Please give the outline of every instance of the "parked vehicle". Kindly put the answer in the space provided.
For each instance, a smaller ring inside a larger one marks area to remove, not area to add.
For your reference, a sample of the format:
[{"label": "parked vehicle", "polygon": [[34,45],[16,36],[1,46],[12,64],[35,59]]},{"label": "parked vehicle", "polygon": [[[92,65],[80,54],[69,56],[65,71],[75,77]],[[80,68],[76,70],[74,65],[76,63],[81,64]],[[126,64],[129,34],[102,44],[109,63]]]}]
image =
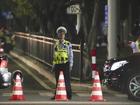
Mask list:
[{"label": "parked vehicle", "polygon": [[10,86],[11,84],[11,74],[12,73],[8,72],[8,64],[7,66],[8,62],[8,56],[7,58],[6,54],[3,53],[3,48],[0,48],[0,88],[5,88]]},{"label": "parked vehicle", "polygon": [[103,70],[105,81],[106,84],[108,88],[109,88],[123,92],[128,94],[128,98],[132,100],[139,101],[140,101],[140,53],[137,53],[126,57],[120,58],[114,58],[107,60],[106,60],[104,65]]},{"label": "parked vehicle", "polygon": [[22,72],[19,70],[17,70],[12,73],[8,71],[8,59],[7,55],[4,51],[3,45],[4,45],[3,41],[1,44],[0,42],[0,89],[7,88],[12,84],[13,80],[17,79],[16,78],[16,75],[20,75],[21,79],[23,80]]}]

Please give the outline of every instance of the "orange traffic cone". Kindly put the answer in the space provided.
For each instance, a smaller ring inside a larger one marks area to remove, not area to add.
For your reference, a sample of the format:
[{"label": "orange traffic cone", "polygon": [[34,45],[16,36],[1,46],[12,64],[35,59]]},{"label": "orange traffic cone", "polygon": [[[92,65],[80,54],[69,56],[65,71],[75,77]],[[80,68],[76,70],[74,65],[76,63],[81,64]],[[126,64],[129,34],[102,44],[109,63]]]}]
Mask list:
[{"label": "orange traffic cone", "polygon": [[95,71],[95,76],[93,82],[93,86],[92,88],[91,99],[89,100],[94,101],[104,101],[102,93],[102,90],[99,76],[98,71]]},{"label": "orange traffic cone", "polygon": [[23,94],[22,81],[19,75],[16,75],[16,78],[14,82],[15,82],[15,86],[13,86],[13,92],[11,97],[10,100],[25,100],[25,98]]},{"label": "orange traffic cone", "polygon": [[64,100],[62,101],[68,100],[67,97],[67,95],[65,85],[64,76],[62,71],[60,71],[59,79],[58,82],[56,91],[55,100],[59,101]]}]

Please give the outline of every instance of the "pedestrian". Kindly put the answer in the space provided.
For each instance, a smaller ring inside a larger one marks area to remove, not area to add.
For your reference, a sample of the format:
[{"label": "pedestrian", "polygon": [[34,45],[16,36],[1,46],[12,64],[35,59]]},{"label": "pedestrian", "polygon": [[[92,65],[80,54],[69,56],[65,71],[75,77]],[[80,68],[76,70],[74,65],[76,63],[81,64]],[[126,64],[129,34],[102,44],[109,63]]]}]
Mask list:
[{"label": "pedestrian", "polygon": [[12,34],[8,28],[6,26],[4,30],[5,42],[6,40],[5,47],[5,52],[8,53],[13,49],[13,43],[11,42],[13,42],[12,38]]},{"label": "pedestrian", "polygon": [[138,51],[137,46],[136,48],[136,43],[133,41],[129,41],[128,44],[131,48],[133,53],[137,53]]},{"label": "pedestrian", "polygon": [[140,51],[140,35],[139,35],[136,41],[129,41],[128,45],[132,48],[133,53],[139,53]]},{"label": "pedestrian", "polygon": [[[63,71],[64,77],[66,88],[67,98],[70,100],[72,97],[71,81],[70,74],[71,76],[71,72],[73,65],[73,55],[72,46],[70,42],[65,40],[65,36],[67,33],[67,29],[65,27],[61,26],[57,28],[56,32],[58,36],[58,42],[57,40],[54,46],[54,50],[53,63],[53,70],[55,74],[56,83],[56,87],[57,87],[60,71]],[[54,95],[55,96],[50,99],[55,99],[56,90]]]}]

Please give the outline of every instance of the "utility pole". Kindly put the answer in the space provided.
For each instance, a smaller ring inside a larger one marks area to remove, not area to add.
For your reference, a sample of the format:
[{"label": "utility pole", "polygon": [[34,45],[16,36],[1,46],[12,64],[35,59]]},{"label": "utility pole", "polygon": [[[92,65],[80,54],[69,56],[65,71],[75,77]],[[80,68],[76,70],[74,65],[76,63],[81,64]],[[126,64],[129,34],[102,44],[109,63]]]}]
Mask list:
[{"label": "utility pole", "polygon": [[108,59],[112,58],[117,57],[117,32],[118,34],[117,29],[117,0],[108,0]]},{"label": "utility pole", "polygon": [[78,34],[80,29],[81,23],[81,13],[78,13],[77,16],[77,23],[76,27],[77,33]]}]

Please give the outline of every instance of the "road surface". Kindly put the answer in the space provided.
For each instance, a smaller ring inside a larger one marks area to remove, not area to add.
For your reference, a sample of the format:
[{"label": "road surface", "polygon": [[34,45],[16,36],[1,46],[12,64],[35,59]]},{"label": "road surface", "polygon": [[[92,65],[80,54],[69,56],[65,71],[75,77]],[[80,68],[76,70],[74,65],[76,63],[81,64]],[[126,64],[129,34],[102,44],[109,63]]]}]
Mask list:
[{"label": "road surface", "polygon": [[[31,72],[33,71],[32,68],[25,66],[25,64],[20,62],[16,59],[11,60],[10,58],[8,67],[10,72],[12,72],[15,70],[20,70],[23,72],[24,80],[22,85],[23,87],[23,96],[25,96],[25,100],[20,101],[14,100],[10,100],[10,99],[12,96],[12,91],[13,93],[12,86],[6,89],[1,89],[0,92],[0,105],[93,105],[91,104],[98,105],[139,105],[140,103],[129,100],[128,100],[126,95],[118,92],[107,90],[108,89],[103,90],[103,95],[104,101],[98,102],[89,101],[91,92],[90,88],[86,90],[82,91],[73,90],[73,95],[72,100],[66,101],[53,101],[50,99],[53,95],[54,89],[46,89],[50,87],[51,86],[46,86],[50,84],[43,85],[47,82],[43,82],[43,81],[47,81],[37,73],[35,72]],[[76,85],[83,86],[79,83],[78,85],[78,83],[74,85]],[[73,89],[75,89],[74,87]]]}]

